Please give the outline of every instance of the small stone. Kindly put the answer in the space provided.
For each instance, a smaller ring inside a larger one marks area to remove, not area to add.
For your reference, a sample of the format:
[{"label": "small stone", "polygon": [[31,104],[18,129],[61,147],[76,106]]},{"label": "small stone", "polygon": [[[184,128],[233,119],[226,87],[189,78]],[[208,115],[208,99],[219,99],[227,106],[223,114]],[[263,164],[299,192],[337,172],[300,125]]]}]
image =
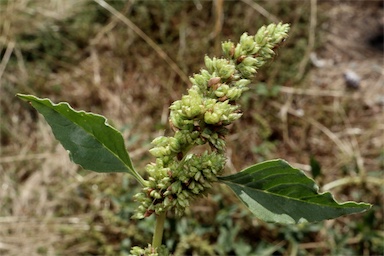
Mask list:
[{"label": "small stone", "polygon": [[346,83],[347,88],[354,89],[359,89],[361,81],[361,77],[353,71],[352,70],[348,70],[344,72],[345,85]]}]

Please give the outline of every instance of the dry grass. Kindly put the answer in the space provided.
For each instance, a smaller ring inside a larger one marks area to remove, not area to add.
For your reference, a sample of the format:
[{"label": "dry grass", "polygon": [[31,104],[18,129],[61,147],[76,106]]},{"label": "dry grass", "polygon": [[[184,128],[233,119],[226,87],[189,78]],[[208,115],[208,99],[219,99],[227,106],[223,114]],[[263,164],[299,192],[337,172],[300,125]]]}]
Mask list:
[{"label": "dry grass", "polygon": [[[299,5],[292,1],[278,1],[279,4],[244,1],[240,3],[224,2],[221,10],[224,15],[222,27],[216,6],[209,2],[162,3],[133,1],[113,3],[118,12],[114,15],[90,1],[53,0],[49,1],[17,0],[0,2],[0,53],[1,146],[0,167],[0,254],[12,255],[99,254],[115,254],[125,237],[134,237],[132,241],[148,241],[143,226],[138,233],[134,222],[128,224],[115,217],[124,207],[115,202],[123,193],[126,177],[120,174],[104,175],[84,171],[70,162],[65,151],[54,139],[46,122],[25,104],[13,97],[18,92],[31,93],[58,101],[67,101],[76,108],[103,114],[122,131],[133,160],[140,169],[151,160],[147,152],[149,142],[160,134],[167,133],[168,106],[187,89],[186,76],[198,71],[202,64],[204,54],[217,53],[217,41],[229,38],[235,40],[244,31],[255,32],[259,26],[277,19],[292,23],[292,34],[274,62],[259,74],[258,78],[270,88],[281,85],[279,97],[269,97],[256,94],[259,84],[255,85],[242,101],[245,111],[244,118],[232,127],[233,134],[228,137],[228,171],[237,171],[260,160],[283,158],[310,173],[310,155],[322,164],[322,176],[317,178],[323,189],[331,189],[340,201],[351,200],[364,201],[376,204],[369,232],[384,236],[382,207],[384,156],[384,123],[383,108],[384,88],[383,53],[370,48],[365,40],[375,34],[383,14],[376,1],[370,1],[365,9],[360,2],[307,1]],[[244,230],[242,234],[284,249],[283,255],[293,255],[298,250],[304,250],[308,253],[331,253],[343,236],[347,237],[346,247],[351,247],[361,254],[377,253],[371,242],[364,242],[363,230],[353,225],[365,215],[350,216],[327,222],[307,238],[298,239],[296,244],[282,235],[289,231],[266,225],[254,219],[239,217],[237,211],[232,217]],[[229,193],[220,202],[209,199],[200,200],[189,215],[204,223],[212,223],[203,217],[215,215],[221,206],[234,204],[235,200]],[[362,77],[360,90],[346,90],[343,74],[346,70],[352,70]],[[213,245],[217,236],[211,235]],[[126,230],[118,225],[128,225]],[[249,219],[252,224],[242,222]]]}]

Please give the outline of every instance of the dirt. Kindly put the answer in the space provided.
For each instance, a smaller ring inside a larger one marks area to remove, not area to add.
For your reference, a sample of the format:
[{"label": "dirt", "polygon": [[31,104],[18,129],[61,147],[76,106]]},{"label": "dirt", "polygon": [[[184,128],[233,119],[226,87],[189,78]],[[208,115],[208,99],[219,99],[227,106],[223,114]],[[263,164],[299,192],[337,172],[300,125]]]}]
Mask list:
[{"label": "dirt", "polygon": [[[351,1],[346,3],[338,2],[325,3],[318,8],[327,12],[329,19],[320,28],[325,34],[325,42],[322,48],[312,55],[314,68],[312,69],[311,88],[319,89],[325,92],[329,91],[331,96],[335,92],[335,97],[328,102],[328,108],[338,109],[334,114],[342,116],[345,127],[344,131],[334,131],[343,139],[349,137],[356,142],[350,142],[351,147],[358,147],[361,154],[369,159],[373,148],[379,149],[384,147],[384,126],[383,110],[384,106],[384,72],[383,68],[384,60],[384,45],[383,41],[384,23],[384,16],[383,3],[379,1]],[[366,162],[368,170],[376,170],[382,168],[382,164],[377,157],[377,164],[372,165],[371,161]],[[349,80],[351,75],[356,77],[357,83],[352,87]],[[336,106],[342,106],[341,110]]]},{"label": "dirt", "polygon": [[[121,190],[122,176],[114,175],[108,176],[85,172],[69,161],[67,153],[54,139],[47,124],[32,110],[13,97],[16,92],[38,92],[56,101],[69,101],[74,107],[103,114],[122,130],[132,157],[140,170],[150,160],[147,152],[149,142],[167,129],[168,106],[172,101],[177,100],[186,89],[184,81],[134,32],[116,19],[112,17],[107,25],[96,22],[93,40],[84,46],[74,64],[52,58],[54,67],[48,75],[44,74],[50,67],[28,66],[28,60],[24,59],[16,37],[12,38],[17,29],[3,24],[4,34],[15,40],[13,71],[2,75],[1,95],[2,127],[0,167],[1,192],[0,253],[6,252],[12,255],[41,251],[53,255],[58,250],[72,254],[98,254],[112,240],[117,243],[108,248],[118,249],[127,232],[135,233],[134,223],[125,231],[115,230],[121,223],[111,216],[114,203],[107,196]],[[255,162],[272,158],[283,158],[311,175],[310,156],[321,164],[323,174],[315,180],[322,186],[347,177],[353,177],[361,181],[329,187],[341,200],[356,200],[379,204],[383,194],[378,188],[384,167],[384,60],[383,37],[384,13],[382,1],[302,1],[305,7],[292,10],[293,1],[282,1],[277,5],[265,5],[277,18],[280,12],[291,11],[298,15],[307,12],[309,35],[314,35],[313,40],[304,38],[306,52],[300,56],[297,77],[283,83],[278,98],[266,99],[260,96],[250,96],[250,112],[232,128],[235,134],[228,136],[228,169],[235,171]],[[215,42],[211,32],[215,18],[213,4],[195,0],[180,16],[169,8],[169,16],[163,17],[164,8],[152,13],[144,8],[132,10],[128,8],[132,2],[127,2],[123,11],[128,16],[138,13],[139,26],[167,52],[187,75],[197,72],[202,65],[203,57]],[[265,18],[243,1],[241,5],[225,2],[223,13],[241,13],[224,22],[221,38],[234,37],[243,32],[238,20],[251,30],[255,21],[271,22],[271,16]],[[353,232],[360,233],[346,224],[364,221],[360,214],[327,224],[316,236],[317,240],[306,245],[330,250],[323,242],[331,226],[350,238],[347,247],[369,247],[371,242],[364,242]],[[20,4],[9,16],[22,12],[16,23],[27,24],[22,30],[37,31],[42,25],[56,28],[54,22],[47,24],[45,19],[52,18],[52,10],[31,7],[15,0],[7,6]],[[264,224],[252,219],[252,232],[266,235],[271,243],[278,241],[285,233],[275,228],[273,232]],[[208,198],[191,211],[204,210],[202,217],[215,215],[219,203]],[[368,228],[370,233],[381,229],[383,217],[380,209],[373,213],[374,219]],[[2,59],[6,48],[11,45],[6,37],[0,37]],[[166,22],[156,25],[156,32],[145,26],[152,19]],[[294,37],[289,37],[286,47],[300,42]],[[44,19],[37,24],[33,22],[38,14],[45,14]],[[376,182],[360,183],[367,177]],[[60,42],[67,46],[76,47],[70,42]],[[225,194],[225,199],[233,203],[229,194]],[[276,58],[283,57],[284,47]],[[259,79],[266,79],[262,71]],[[56,9],[54,2],[49,8]],[[275,62],[268,67],[274,68]],[[278,9],[284,5],[284,11]]]}]

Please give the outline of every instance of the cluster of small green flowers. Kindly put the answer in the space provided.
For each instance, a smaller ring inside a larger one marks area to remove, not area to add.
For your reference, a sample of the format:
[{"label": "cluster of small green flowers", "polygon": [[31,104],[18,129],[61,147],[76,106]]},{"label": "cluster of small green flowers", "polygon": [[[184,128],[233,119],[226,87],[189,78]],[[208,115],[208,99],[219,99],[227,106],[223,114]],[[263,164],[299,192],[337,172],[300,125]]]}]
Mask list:
[{"label": "cluster of small green flowers", "polygon": [[157,248],[154,248],[150,245],[148,245],[148,247],[144,249],[141,248],[137,246],[133,247],[130,251],[130,254],[128,255],[137,256],[158,256],[169,255],[169,250],[163,245]]},{"label": "cluster of small green flowers", "polygon": [[176,215],[181,216],[189,205],[191,200],[204,193],[212,187],[212,182],[217,181],[217,177],[223,169],[225,164],[225,156],[216,152],[205,152],[200,155],[190,154],[186,155],[181,161],[171,161],[166,165],[161,158],[157,158],[156,162],[147,165],[146,169],[150,176],[148,179],[148,186],[143,188],[142,192],[135,195],[135,200],[142,202],[137,209],[134,218],[140,218],[148,217],[153,213],[158,214],[171,209],[175,211]]},{"label": "cluster of small green flowers", "polygon": [[[151,143],[155,146],[149,152],[157,158],[155,163],[149,164],[146,168],[149,175],[148,186],[135,196],[135,199],[141,203],[133,217],[138,218],[148,217],[153,213],[158,214],[173,209],[178,216],[183,214],[191,199],[203,194],[211,187],[216,178],[223,171],[225,163],[224,151],[226,146],[224,138],[228,131],[227,126],[242,116],[240,108],[235,102],[248,87],[250,80],[261,66],[274,55],[274,50],[287,36],[289,25],[279,23],[260,28],[255,36],[249,36],[246,32],[241,36],[240,43],[236,45],[229,41],[222,43],[224,58],[214,58],[204,57],[206,69],[202,69],[199,73],[190,78],[192,85],[187,95],[182,96],[181,100],[175,101],[170,108],[170,124],[175,133],[173,137],[160,136]],[[212,150],[201,155],[187,154],[193,146],[208,144]]]}]

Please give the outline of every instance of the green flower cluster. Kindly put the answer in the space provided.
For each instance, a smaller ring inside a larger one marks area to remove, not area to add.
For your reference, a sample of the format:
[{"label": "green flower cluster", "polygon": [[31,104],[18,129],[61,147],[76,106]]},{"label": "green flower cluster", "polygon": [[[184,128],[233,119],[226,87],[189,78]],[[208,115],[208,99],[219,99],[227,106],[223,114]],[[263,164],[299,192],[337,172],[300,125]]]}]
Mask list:
[{"label": "green flower cluster", "polygon": [[137,209],[134,217],[139,218],[149,217],[153,212],[157,214],[172,209],[175,211],[176,215],[181,216],[189,205],[191,200],[203,194],[212,187],[212,182],[217,181],[217,177],[223,169],[225,164],[225,156],[216,152],[205,152],[201,155],[189,154],[180,161],[171,161],[166,165],[161,158],[157,158],[156,162],[147,165],[146,169],[150,176],[148,180],[148,186],[143,188],[142,192],[135,195],[135,199],[142,203]]},{"label": "green flower cluster", "polygon": [[[240,41],[237,45],[229,41],[222,44],[224,58],[210,58],[206,55],[204,60],[206,68],[191,77],[192,86],[182,98],[171,105],[169,122],[175,133],[173,137],[160,136],[151,143],[155,146],[149,152],[156,157],[156,162],[149,164],[146,168],[149,175],[148,185],[139,193],[134,198],[142,204],[137,208],[134,218],[141,218],[147,217],[154,213],[159,214],[169,210],[174,210],[177,215],[182,215],[192,199],[204,194],[223,171],[225,164],[225,136],[228,132],[227,126],[241,117],[240,107],[236,105],[236,101],[248,87],[250,80],[261,66],[274,55],[274,51],[287,36],[289,25],[280,23],[261,27],[255,36],[249,36],[246,32],[241,36]],[[211,149],[200,155],[188,154],[189,150],[195,146],[208,144]]]},{"label": "green flower cluster", "polygon": [[148,247],[144,249],[141,248],[137,246],[133,247],[130,251],[130,255],[140,255],[151,256],[155,256],[170,255],[168,250],[165,245],[163,245],[157,248],[153,248],[152,245],[148,245]]}]

